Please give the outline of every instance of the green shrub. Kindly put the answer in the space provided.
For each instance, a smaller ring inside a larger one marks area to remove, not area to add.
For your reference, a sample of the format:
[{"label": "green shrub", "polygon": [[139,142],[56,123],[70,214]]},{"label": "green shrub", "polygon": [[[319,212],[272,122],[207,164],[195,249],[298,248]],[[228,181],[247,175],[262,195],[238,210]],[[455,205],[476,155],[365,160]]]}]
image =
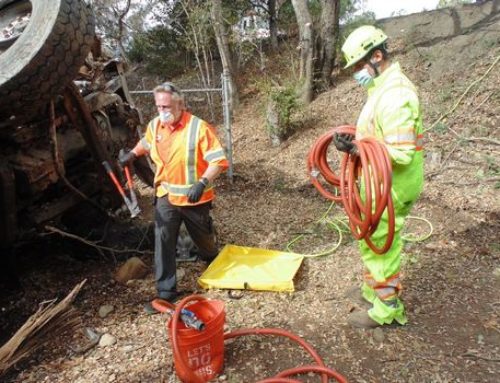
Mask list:
[{"label": "green shrub", "polygon": [[291,121],[293,112],[299,105],[299,103],[295,87],[293,86],[283,87],[285,86],[272,87],[268,92],[267,111],[266,119],[268,132],[273,142],[280,142],[290,136],[293,132]]}]

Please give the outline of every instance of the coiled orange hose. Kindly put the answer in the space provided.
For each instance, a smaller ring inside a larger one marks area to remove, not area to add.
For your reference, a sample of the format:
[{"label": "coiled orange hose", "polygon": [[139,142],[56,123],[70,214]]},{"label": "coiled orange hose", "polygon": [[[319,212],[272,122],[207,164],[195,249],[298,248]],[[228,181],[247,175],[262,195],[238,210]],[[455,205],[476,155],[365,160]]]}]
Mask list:
[{"label": "coiled orange hose", "polygon": [[[385,254],[391,246],[394,237],[395,219],[393,203],[391,195],[392,179],[392,168],[387,149],[374,138],[367,138],[352,141],[358,152],[357,156],[345,153],[341,159],[339,176],[329,166],[327,155],[329,146],[335,133],[355,135],[355,127],[345,125],[333,128],[319,137],[310,150],[307,159],[307,167],[311,182],[324,197],[335,202],[342,202],[345,211],[349,219],[349,223],[353,236],[359,240],[363,239],[376,254]],[[388,233],[386,241],[382,247],[378,247],[369,239],[375,231],[382,215],[387,208],[388,216]],[[320,174],[326,182],[334,187],[335,193],[330,192],[319,179]]]}]

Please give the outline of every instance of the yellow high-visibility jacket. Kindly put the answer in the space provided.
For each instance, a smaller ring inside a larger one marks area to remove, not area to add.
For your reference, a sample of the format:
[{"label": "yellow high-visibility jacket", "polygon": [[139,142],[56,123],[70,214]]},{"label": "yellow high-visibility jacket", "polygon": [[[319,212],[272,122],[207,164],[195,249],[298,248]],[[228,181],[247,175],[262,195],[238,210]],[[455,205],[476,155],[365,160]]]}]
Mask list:
[{"label": "yellow high-visibility jacket", "polygon": [[416,89],[409,79],[402,72],[398,63],[394,63],[375,79],[372,86],[368,90],[368,98],[357,121],[356,140],[365,137],[373,137],[385,144],[391,159],[393,170],[393,196],[403,203],[414,201],[421,192],[423,185],[423,129],[420,105]]}]

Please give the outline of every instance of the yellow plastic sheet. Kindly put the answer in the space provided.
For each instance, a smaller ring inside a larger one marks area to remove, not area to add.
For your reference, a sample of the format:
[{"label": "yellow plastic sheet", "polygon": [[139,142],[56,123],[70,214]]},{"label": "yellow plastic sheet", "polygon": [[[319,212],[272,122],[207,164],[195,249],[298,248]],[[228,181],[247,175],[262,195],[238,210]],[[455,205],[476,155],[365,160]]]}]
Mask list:
[{"label": "yellow plastic sheet", "polygon": [[230,289],[244,289],[274,291],[294,291],[293,278],[301,264],[305,256],[293,253],[232,245],[226,245],[215,259],[198,279],[198,283],[205,289],[213,288]]}]

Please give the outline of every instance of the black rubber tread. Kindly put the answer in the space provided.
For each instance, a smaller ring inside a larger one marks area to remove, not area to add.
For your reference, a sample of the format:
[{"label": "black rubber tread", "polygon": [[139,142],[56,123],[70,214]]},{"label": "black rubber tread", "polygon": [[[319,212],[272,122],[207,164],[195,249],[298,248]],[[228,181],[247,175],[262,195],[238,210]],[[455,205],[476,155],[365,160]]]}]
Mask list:
[{"label": "black rubber tread", "polygon": [[74,79],[89,52],[94,41],[95,29],[94,18],[89,6],[81,0],[31,0],[32,6],[32,14],[28,25],[23,33],[13,45],[0,56],[0,121],[15,115],[21,115],[36,118],[42,108],[46,106],[51,98],[60,93],[69,82]]}]

